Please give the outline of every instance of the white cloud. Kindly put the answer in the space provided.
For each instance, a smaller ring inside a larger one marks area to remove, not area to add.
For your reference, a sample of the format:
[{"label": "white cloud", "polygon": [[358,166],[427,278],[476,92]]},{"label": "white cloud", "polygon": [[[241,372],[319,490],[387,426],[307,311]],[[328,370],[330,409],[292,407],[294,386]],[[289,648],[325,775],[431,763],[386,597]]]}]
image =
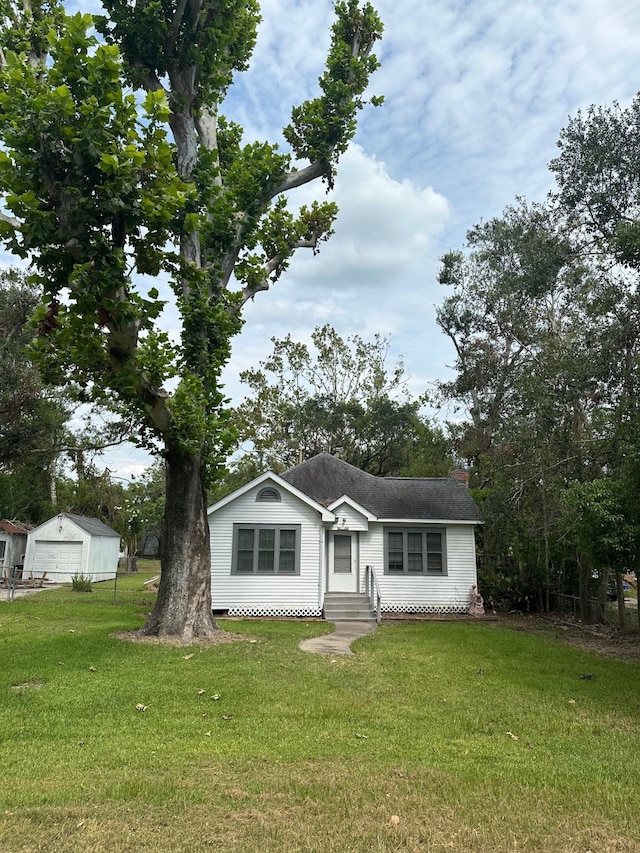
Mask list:
[{"label": "white cloud", "polygon": [[449,214],[449,203],[430,186],[420,187],[408,180],[396,181],[388,174],[383,163],[366,154],[361,147],[353,145],[340,163],[334,198],[340,209],[336,224],[336,234],[321,252],[322,264],[315,258],[301,256],[293,274],[302,279],[325,287],[325,281],[338,282],[340,287],[375,287],[389,284],[403,267],[422,258],[444,226]]},{"label": "white cloud", "polygon": [[413,0],[397,4],[385,0],[380,4],[387,26],[382,51],[383,64],[376,76],[375,85],[387,98],[384,109],[366,117],[359,140],[386,162],[394,177],[408,176],[431,183],[451,201],[454,212],[452,223],[460,232],[482,216],[496,214],[517,194],[541,196],[551,184],[546,165],[555,152],[555,140],[568,115],[589,103],[631,98],[635,91],[635,58],[640,48],[640,7],[637,3],[590,0],[586,3],[541,1],[462,3],[444,0],[423,4]]},{"label": "white cloud", "polygon": [[359,146],[352,146],[345,156],[336,181],[335,199],[340,208],[335,234],[317,256],[299,254],[286,275],[266,294],[260,294],[245,309],[246,326],[234,343],[232,360],[225,373],[227,391],[236,396],[238,372],[262,359],[269,353],[271,337],[284,337],[289,331],[294,338],[306,341],[317,326],[330,322],[343,336],[357,332],[364,338],[379,333],[393,335],[403,328],[407,318],[424,311],[423,296],[430,288],[420,285],[434,239],[442,230],[449,214],[448,202],[430,187],[419,187],[409,180],[397,181],[390,177],[382,163],[366,155]]}]

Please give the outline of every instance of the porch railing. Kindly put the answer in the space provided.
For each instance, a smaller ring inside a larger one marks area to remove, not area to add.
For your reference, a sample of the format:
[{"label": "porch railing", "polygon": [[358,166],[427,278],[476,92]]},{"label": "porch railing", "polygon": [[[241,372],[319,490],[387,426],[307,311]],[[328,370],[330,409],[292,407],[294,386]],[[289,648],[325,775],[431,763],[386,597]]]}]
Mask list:
[{"label": "porch railing", "polygon": [[365,592],[372,604],[374,600],[374,591],[375,593],[375,610],[377,623],[380,623],[381,619],[381,594],[379,584],[373,566],[367,565],[365,567]]}]

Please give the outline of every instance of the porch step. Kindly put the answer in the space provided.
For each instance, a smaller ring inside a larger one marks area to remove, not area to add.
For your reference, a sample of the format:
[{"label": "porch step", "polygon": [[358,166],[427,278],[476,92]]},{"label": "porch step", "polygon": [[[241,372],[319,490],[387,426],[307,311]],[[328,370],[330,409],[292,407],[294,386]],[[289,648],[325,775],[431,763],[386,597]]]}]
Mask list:
[{"label": "porch step", "polygon": [[376,621],[375,611],[368,596],[364,594],[352,593],[327,592],[324,598],[324,618],[328,621],[334,622],[343,621]]}]

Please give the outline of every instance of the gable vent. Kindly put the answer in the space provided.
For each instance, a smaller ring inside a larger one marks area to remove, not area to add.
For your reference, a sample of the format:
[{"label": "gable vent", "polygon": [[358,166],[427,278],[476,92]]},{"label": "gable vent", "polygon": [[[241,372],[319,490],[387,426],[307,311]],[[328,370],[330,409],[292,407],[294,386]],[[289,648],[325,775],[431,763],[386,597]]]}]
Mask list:
[{"label": "gable vent", "polygon": [[281,498],[280,494],[278,490],[272,487],[265,487],[259,491],[256,497],[256,502],[280,502]]}]

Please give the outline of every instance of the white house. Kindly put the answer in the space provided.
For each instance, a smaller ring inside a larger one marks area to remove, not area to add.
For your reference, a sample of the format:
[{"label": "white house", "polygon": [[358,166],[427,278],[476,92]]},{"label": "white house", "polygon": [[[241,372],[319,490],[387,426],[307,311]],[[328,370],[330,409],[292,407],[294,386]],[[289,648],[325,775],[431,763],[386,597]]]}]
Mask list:
[{"label": "white house", "polygon": [[26,550],[27,536],[32,526],[15,521],[0,520],[0,579],[9,577],[12,567],[23,564]]},{"label": "white house", "polygon": [[120,535],[98,519],[64,513],[60,513],[32,530],[28,535],[24,569],[24,576],[42,577],[45,572],[48,581],[59,583],[70,582],[74,576],[83,576],[93,581],[113,579],[117,572],[120,543]]},{"label": "white house", "polygon": [[477,583],[475,543],[475,529],[482,517],[465,484],[451,478],[383,478],[372,476],[324,452],[281,475],[265,473],[208,508],[211,545],[213,609],[235,615],[262,615],[321,616],[327,593],[364,593],[373,571],[380,593],[382,612],[442,613],[467,612],[470,587]]}]

